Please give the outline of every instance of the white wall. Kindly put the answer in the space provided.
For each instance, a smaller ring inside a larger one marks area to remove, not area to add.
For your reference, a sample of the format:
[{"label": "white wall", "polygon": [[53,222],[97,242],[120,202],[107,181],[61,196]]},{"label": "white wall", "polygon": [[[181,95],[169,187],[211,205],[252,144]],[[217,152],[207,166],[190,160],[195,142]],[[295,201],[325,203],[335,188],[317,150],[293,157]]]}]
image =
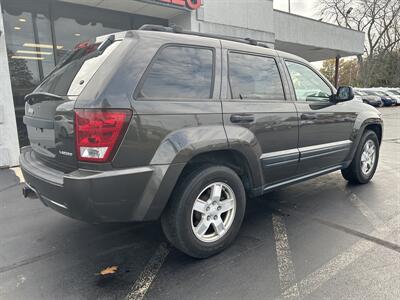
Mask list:
[{"label": "white wall", "polygon": [[213,33],[244,38],[248,37],[263,41],[268,42],[273,46],[274,41],[273,0],[203,0],[203,6],[196,12],[192,12],[192,26],[191,30],[209,33]]},{"label": "white wall", "polygon": [[306,46],[311,46],[310,49],[317,48],[336,50],[338,56],[342,51],[345,55],[358,54],[363,53],[364,47],[364,33],[311,19],[305,17],[289,14],[285,12],[274,10],[274,22],[275,36],[277,43],[284,42]]},{"label": "white wall", "polygon": [[204,0],[203,8],[204,10],[204,21],[209,22],[257,30],[273,32],[273,0]]},{"label": "white wall", "polygon": [[1,33],[0,40],[0,168],[2,167],[15,166],[19,164],[18,160],[19,154],[19,146],[16,123],[13,100],[9,71],[7,53],[6,49],[3,19],[1,12],[1,2],[0,5],[0,29]]}]

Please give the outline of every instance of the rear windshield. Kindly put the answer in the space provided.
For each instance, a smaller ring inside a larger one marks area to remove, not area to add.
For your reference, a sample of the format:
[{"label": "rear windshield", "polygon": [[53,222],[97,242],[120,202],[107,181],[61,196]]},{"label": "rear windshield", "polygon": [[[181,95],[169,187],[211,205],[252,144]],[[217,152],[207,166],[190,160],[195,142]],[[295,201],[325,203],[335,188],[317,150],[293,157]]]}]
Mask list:
[{"label": "rear windshield", "polygon": [[86,85],[106,59],[116,48],[119,45],[120,41],[115,41],[102,52],[97,51],[102,43],[95,43],[87,42],[79,44],[69,53],[65,55],[61,62],[56,67],[44,80],[36,90],[35,92],[44,92],[62,96],[66,95],[73,96],[79,96]]}]

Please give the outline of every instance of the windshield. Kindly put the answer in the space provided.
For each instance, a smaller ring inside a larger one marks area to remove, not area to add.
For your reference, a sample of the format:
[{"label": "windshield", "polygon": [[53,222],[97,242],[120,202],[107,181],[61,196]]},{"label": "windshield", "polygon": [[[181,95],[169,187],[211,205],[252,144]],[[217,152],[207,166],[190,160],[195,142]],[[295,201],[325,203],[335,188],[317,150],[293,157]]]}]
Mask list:
[{"label": "windshield", "polygon": [[390,90],[390,93],[397,95],[400,95],[400,92],[399,92],[395,90]]},{"label": "windshield", "polygon": [[357,94],[361,96],[365,96],[368,95],[368,94],[362,91],[356,91]]}]

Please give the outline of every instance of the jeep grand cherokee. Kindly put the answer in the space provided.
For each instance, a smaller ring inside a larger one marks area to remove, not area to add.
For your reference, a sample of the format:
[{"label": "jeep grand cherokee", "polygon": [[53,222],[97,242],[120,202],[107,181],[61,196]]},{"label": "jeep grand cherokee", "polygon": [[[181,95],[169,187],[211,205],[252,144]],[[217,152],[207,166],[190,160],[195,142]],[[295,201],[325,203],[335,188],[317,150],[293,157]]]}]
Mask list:
[{"label": "jeep grand cherokee", "polygon": [[362,184],[369,182],[376,171],[382,134],[382,120],[377,109],[353,100],[354,94],[351,87],[334,88],[323,76],[304,60],[294,55],[270,49],[265,44],[252,40],[213,36],[156,26],[146,26],[139,30],[115,34],[78,45],[32,93],[26,96],[26,114],[24,118],[31,145],[23,148],[20,158],[22,170],[26,180],[25,195],[35,194],[44,204],[65,215],[89,222],[124,222],[161,220],[164,233],[170,242],[188,255],[203,258],[218,253],[230,245],[238,233],[245,213],[246,201],[275,189],[335,171],[340,170],[347,181]]}]

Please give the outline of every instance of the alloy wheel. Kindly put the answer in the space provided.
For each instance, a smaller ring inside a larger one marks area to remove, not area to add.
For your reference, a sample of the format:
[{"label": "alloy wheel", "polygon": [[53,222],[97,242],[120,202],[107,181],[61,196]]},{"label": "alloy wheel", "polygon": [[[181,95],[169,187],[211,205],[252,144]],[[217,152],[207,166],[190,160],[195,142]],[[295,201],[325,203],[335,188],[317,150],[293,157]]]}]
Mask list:
[{"label": "alloy wheel", "polygon": [[376,148],[375,143],[371,140],[367,140],[367,141],[364,145],[362,154],[361,155],[361,170],[364,175],[368,176],[372,171],[374,167],[376,158]]},{"label": "alloy wheel", "polygon": [[224,236],[230,228],[234,220],[236,211],[236,198],[232,188],[228,184],[221,182],[216,182],[209,185],[200,192],[193,205],[191,217],[191,223],[193,232],[200,241],[208,243],[215,242]]}]

